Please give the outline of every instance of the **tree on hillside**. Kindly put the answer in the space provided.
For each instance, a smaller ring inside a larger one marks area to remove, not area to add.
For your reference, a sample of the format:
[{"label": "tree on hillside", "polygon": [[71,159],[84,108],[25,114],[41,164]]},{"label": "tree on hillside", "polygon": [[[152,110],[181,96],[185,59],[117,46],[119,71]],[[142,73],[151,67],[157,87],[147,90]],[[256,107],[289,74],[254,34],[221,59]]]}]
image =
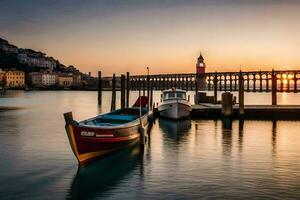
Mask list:
[{"label": "tree on hillside", "polygon": [[16,56],[17,55],[12,54],[8,54],[1,50],[0,51],[0,68],[7,69],[14,68],[18,68],[19,66],[19,62]]}]

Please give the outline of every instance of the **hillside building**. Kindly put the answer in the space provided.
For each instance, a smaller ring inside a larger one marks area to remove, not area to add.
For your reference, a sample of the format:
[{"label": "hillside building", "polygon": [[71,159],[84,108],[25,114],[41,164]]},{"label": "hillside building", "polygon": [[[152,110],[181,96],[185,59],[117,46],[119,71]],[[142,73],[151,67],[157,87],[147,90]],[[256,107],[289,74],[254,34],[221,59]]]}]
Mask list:
[{"label": "hillside building", "polygon": [[35,72],[31,72],[33,73],[29,73],[29,77],[31,85],[36,87],[45,86],[45,87],[49,86],[53,86],[55,85],[57,80],[57,75],[55,74],[47,73]]},{"label": "hillside building", "polygon": [[73,77],[74,76],[65,74],[61,74],[57,76],[57,80],[58,86],[66,88],[68,88],[72,86],[73,86]]},{"label": "hillside building", "polygon": [[1,69],[0,70],[0,87],[6,86],[5,85],[5,80],[6,82],[5,77],[6,72]]},{"label": "hillside building", "polygon": [[5,76],[5,78],[6,86],[10,88],[21,88],[25,87],[25,73],[23,71],[9,70],[11,71],[6,71]]}]

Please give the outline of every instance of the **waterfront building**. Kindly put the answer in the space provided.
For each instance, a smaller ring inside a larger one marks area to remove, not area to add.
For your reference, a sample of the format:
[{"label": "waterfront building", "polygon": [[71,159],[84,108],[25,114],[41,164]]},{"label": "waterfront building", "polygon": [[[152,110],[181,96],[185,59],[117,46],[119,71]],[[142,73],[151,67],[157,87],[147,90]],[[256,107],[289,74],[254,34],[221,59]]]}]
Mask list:
[{"label": "waterfront building", "polygon": [[80,86],[82,82],[81,78],[81,74],[77,73],[75,74],[73,74],[73,85],[79,86],[79,84]]},{"label": "waterfront building", "polygon": [[49,73],[33,72],[31,73],[29,73],[30,81],[31,85],[34,86],[38,87],[41,86],[54,86],[56,84],[57,76],[56,74]]},{"label": "waterfront building", "polygon": [[5,76],[5,78],[6,86],[10,88],[23,88],[25,85],[25,73],[22,71],[12,70],[8,70],[10,71],[6,71]]},{"label": "waterfront building", "polygon": [[41,86],[42,84],[42,74],[39,72],[32,72],[28,74],[30,82],[31,85],[34,86]]},{"label": "waterfront building", "polygon": [[73,75],[65,74],[61,74],[57,76],[57,80],[58,86],[66,88],[73,86]]},{"label": "waterfront building", "polygon": [[0,71],[0,87],[6,86],[5,85],[5,70],[4,72],[1,68]]},{"label": "waterfront building", "polygon": [[48,73],[44,73],[43,75],[42,73],[42,85],[47,86],[52,86],[56,84],[57,75],[55,74]]}]

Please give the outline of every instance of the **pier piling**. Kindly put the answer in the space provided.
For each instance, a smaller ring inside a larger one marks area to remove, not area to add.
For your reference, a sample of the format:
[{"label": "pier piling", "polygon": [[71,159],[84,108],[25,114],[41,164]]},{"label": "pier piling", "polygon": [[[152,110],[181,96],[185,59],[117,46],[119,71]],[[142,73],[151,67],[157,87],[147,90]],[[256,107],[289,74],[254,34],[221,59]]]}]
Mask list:
[{"label": "pier piling", "polygon": [[197,104],[198,104],[199,100],[198,102],[198,81],[199,80],[195,79],[195,90],[194,103]]},{"label": "pier piling", "polygon": [[215,73],[214,80],[213,79],[214,83],[214,103],[217,104],[217,86],[218,88],[217,84],[218,80],[217,77],[217,73]]},{"label": "pier piling", "polygon": [[115,74],[113,74],[112,85],[112,91],[111,106],[111,111],[114,111],[115,110],[116,98],[116,79]]},{"label": "pier piling", "polygon": [[242,73],[240,70],[239,79],[239,115],[242,116],[244,115],[244,79],[242,75]]},{"label": "pier piling", "polygon": [[149,108],[152,109],[153,101],[153,83],[151,80],[150,85],[150,103]]},{"label": "pier piling", "polygon": [[101,105],[102,103],[102,82],[101,75],[101,71],[98,71],[98,105]]},{"label": "pier piling", "polygon": [[130,88],[130,75],[128,71],[126,74],[127,78],[126,76],[126,107],[129,108],[129,102]]},{"label": "pier piling", "polygon": [[123,73],[121,76],[121,108],[125,108],[125,76]]},{"label": "pier piling", "polygon": [[222,116],[226,118],[228,118],[232,116],[233,112],[233,94],[229,92],[226,92],[222,94]]},{"label": "pier piling", "polygon": [[148,70],[147,75],[147,77],[146,82],[147,80],[146,84],[147,90],[148,103],[147,107],[148,105],[148,110],[150,110],[149,102],[150,100],[150,78],[149,73],[149,69],[147,66],[147,72]]},{"label": "pier piling", "polygon": [[145,79],[142,80],[143,88],[143,96],[145,96],[145,92],[146,86],[145,87],[146,83]]},{"label": "pier piling", "polygon": [[272,105],[277,105],[277,93],[276,95],[277,91],[277,79],[274,69],[272,71]]}]

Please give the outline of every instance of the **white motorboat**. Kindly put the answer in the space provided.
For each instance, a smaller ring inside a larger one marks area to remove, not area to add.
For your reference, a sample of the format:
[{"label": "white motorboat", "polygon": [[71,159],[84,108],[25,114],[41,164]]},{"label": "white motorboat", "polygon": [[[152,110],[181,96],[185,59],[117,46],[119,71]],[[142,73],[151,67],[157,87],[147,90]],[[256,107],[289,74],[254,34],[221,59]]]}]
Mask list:
[{"label": "white motorboat", "polygon": [[186,91],[178,89],[174,89],[164,90],[162,95],[161,98],[161,102],[159,106],[158,105],[158,109],[160,116],[173,119],[177,119],[186,118],[190,116],[191,109],[192,111],[191,105],[187,99]]}]

